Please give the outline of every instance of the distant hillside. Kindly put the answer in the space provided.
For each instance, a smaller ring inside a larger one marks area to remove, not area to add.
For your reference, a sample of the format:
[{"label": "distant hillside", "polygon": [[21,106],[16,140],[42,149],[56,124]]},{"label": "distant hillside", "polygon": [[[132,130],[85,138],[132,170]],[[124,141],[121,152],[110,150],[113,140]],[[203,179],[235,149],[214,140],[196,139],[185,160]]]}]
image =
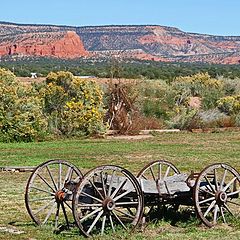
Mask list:
[{"label": "distant hillside", "polygon": [[43,25],[29,25],[0,22],[0,56],[18,56],[18,60],[22,56],[44,56],[62,58],[111,58],[115,56],[119,56],[123,58],[172,62],[197,62],[227,64],[240,64],[240,36],[217,36],[201,34],[187,33],[173,27],[157,26],[99,26],[79,27],[65,26]]}]

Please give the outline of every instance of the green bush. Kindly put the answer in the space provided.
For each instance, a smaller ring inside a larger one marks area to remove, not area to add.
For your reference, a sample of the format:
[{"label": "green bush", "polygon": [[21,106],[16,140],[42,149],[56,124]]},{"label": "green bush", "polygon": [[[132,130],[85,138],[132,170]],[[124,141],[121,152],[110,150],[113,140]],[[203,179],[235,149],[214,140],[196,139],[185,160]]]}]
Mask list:
[{"label": "green bush", "polygon": [[145,82],[138,85],[138,89],[139,93],[138,102],[139,107],[143,115],[147,117],[153,117],[159,119],[165,120],[169,119],[169,113],[171,112],[175,105],[175,93],[170,86],[163,81],[145,81]]},{"label": "green bush", "polygon": [[175,128],[183,130],[190,130],[193,128],[198,128],[200,125],[198,114],[198,110],[194,109],[190,109],[185,107],[179,107],[181,108],[177,108],[176,111],[171,120],[167,121],[168,126],[171,128]]},{"label": "green bush", "polygon": [[191,76],[179,77],[178,76],[172,84],[173,89],[177,92],[176,97],[176,101],[177,105],[185,105],[185,107],[188,103],[189,97],[193,97],[196,96],[201,97],[202,101],[202,106],[204,109],[208,109],[215,108],[217,104],[218,103],[216,103],[219,98],[223,96],[223,82],[220,80],[212,78],[211,77],[208,73],[199,73]]},{"label": "green bush", "polygon": [[97,134],[106,130],[103,120],[104,113],[103,106],[103,100],[102,102],[103,95],[102,91],[97,83],[91,80],[82,79],[75,77],[69,72],[58,72],[56,73],[51,73],[47,76],[46,85],[43,90],[45,105],[45,111],[47,115],[49,124],[49,131],[51,132],[69,136],[73,136]]},{"label": "green bush", "polygon": [[236,95],[234,96],[230,96],[224,97],[218,100],[217,105],[218,103],[218,107],[221,111],[226,113],[227,114],[231,115],[240,113],[240,95]]},{"label": "green bush", "polygon": [[42,100],[39,96],[37,92],[30,86],[25,86],[20,83],[16,81],[15,76],[9,71],[0,68],[0,141],[4,142],[21,141],[30,141],[39,140],[43,139],[46,132],[46,121],[42,109]]}]

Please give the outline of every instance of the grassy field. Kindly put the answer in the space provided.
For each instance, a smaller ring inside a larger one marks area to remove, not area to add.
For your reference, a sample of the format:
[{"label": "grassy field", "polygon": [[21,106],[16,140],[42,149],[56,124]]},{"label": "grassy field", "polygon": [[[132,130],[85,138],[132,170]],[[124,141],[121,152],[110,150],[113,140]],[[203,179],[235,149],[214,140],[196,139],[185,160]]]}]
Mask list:
[{"label": "grassy field", "polygon": [[[190,173],[191,170],[198,171],[209,164],[219,162],[223,162],[228,163],[240,171],[240,132],[228,132],[226,133],[205,133],[201,134],[181,133],[170,133],[162,134],[146,140],[139,140],[137,141],[96,139],[86,140],[70,140],[36,143],[22,143],[0,144],[0,166],[35,166],[49,159],[66,159],[78,166],[84,173],[93,167],[103,164],[116,164],[131,170],[135,175],[140,171],[143,166],[153,160],[160,159],[165,159],[172,162],[183,172]],[[24,202],[24,189],[30,173],[20,173],[0,172],[0,187],[1,191],[0,216],[0,239],[83,239],[76,228],[56,234],[49,227],[35,227],[25,209]],[[130,234],[123,232],[119,232],[107,236],[101,237],[96,236],[95,239],[221,239],[240,239],[240,222],[238,221],[232,226],[227,226],[223,225],[209,230],[199,223],[190,208],[187,212],[177,213],[174,219],[174,224],[171,218],[162,219],[157,222],[147,224],[143,231],[140,228],[137,232]],[[9,233],[10,230],[15,231],[24,231],[19,234],[13,233]]]}]

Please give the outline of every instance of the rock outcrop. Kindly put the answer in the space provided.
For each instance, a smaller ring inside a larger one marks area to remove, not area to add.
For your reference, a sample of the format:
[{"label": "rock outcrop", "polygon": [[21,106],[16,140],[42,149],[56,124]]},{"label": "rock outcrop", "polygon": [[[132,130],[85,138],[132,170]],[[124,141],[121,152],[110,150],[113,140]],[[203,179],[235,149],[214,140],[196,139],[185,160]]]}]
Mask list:
[{"label": "rock outcrop", "polygon": [[11,36],[3,37],[3,41],[1,41],[0,46],[0,56],[9,55],[25,55],[42,56],[46,56],[62,58],[72,58],[85,57],[90,54],[86,51],[80,38],[74,31],[67,31],[65,32],[49,32],[27,33],[19,34]]},{"label": "rock outcrop", "polygon": [[123,58],[132,58],[145,60],[183,62],[198,62],[228,64],[240,64],[240,37],[236,36],[217,36],[184,32],[176,28],[163,26],[108,26],[86,27],[57,26],[45,25],[28,25],[8,23],[0,23],[0,56],[9,55],[16,55],[45,56],[63,58],[78,58],[83,57],[106,58],[118,57]]}]

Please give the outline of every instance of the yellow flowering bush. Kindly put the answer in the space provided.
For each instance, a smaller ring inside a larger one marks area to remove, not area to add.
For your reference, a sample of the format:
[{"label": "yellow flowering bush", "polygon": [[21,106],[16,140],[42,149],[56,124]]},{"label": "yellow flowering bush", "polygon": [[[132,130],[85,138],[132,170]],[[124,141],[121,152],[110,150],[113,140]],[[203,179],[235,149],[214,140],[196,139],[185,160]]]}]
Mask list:
[{"label": "yellow flowering bush", "polygon": [[237,95],[233,96],[227,96],[222,98],[218,100],[218,107],[221,111],[226,113],[230,115],[235,114],[236,114],[240,113],[240,95]]},{"label": "yellow flowering bush", "polygon": [[50,131],[64,135],[73,136],[87,134],[95,134],[106,130],[103,121],[104,114],[103,105],[103,93],[98,84],[94,81],[75,77],[70,73],[61,71],[56,73],[50,73],[47,77],[46,86],[44,91],[45,93],[45,110],[48,115]]},{"label": "yellow flowering bush", "polygon": [[9,71],[10,70],[0,69],[0,141],[4,142],[21,141],[30,141],[42,139],[46,133],[46,129],[47,123],[43,114],[42,107],[42,99],[39,97],[37,92],[30,86],[26,86],[21,84],[20,82],[16,81],[14,74]]}]

